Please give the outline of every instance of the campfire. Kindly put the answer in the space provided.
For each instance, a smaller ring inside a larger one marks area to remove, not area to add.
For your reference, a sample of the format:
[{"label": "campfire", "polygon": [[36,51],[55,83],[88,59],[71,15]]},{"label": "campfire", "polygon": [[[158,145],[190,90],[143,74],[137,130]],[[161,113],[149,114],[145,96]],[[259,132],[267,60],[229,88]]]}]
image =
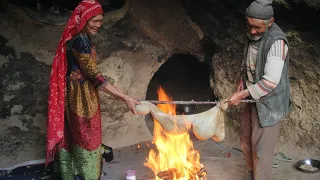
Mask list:
[{"label": "campfire", "polygon": [[[147,161],[143,164],[154,172],[156,180],[205,180],[206,172],[203,166],[200,162],[200,155],[198,151],[194,150],[193,144],[191,140],[188,132],[180,135],[172,135],[165,132],[157,121],[154,121],[154,137],[152,142],[156,147],[156,149],[151,149],[148,156]],[[158,107],[160,109],[164,112],[171,115],[176,115],[176,106],[173,104],[159,104]],[[164,90],[160,87],[158,91],[158,99],[162,101],[169,101],[173,99],[167,95]]]}]

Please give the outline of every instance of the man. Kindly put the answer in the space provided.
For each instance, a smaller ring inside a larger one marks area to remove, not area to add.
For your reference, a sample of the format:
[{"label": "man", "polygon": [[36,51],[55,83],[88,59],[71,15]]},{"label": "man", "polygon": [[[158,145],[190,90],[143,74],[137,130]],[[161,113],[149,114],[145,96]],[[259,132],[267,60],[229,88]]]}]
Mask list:
[{"label": "man", "polygon": [[242,76],[237,87],[237,92],[233,94],[229,97],[229,105],[237,105],[243,99],[248,98],[252,98],[260,102],[246,104],[241,123],[240,132],[240,141],[242,149],[244,153],[248,174],[245,180],[260,180],[271,179],[273,154],[280,127],[280,121],[286,116],[289,111],[290,103],[288,69],[288,43],[284,33],[274,21],[273,15],[272,0],[254,0],[246,10],[246,21],[247,25],[249,42],[246,48]]}]

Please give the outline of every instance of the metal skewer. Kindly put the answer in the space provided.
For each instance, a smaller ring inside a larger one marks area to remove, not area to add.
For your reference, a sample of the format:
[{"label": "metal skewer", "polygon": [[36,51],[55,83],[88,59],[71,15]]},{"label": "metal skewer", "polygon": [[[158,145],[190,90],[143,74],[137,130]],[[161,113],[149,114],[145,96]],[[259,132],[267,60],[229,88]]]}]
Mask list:
[{"label": "metal skewer", "polygon": [[[190,101],[166,101],[150,100],[145,100],[143,101],[147,101],[151,103],[158,104],[188,104],[186,105],[195,104],[216,104],[220,102],[218,101],[192,101],[194,100]],[[241,102],[250,103],[258,102],[260,101],[254,100],[241,100]],[[228,102],[227,100],[226,102]]]}]

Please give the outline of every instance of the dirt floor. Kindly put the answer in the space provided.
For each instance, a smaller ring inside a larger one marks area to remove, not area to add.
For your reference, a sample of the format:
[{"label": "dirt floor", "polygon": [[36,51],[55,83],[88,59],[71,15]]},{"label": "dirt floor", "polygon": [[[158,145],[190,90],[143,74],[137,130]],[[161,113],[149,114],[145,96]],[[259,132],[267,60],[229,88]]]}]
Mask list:
[{"label": "dirt floor", "polygon": [[[201,163],[204,165],[207,172],[207,180],[241,180],[245,178],[246,174],[245,164],[242,153],[236,149],[218,144],[211,140],[201,141],[194,140],[194,146],[196,150],[199,150],[201,158]],[[101,180],[125,180],[125,170],[131,169],[136,171],[137,180],[154,180],[155,178],[152,170],[144,166],[143,164],[146,160],[149,150],[148,143],[141,143],[141,148],[137,150],[137,145],[134,145],[127,147],[114,150],[114,161],[105,164],[103,170],[104,176],[101,177]],[[294,164],[299,160],[294,158],[292,162],[285,162],[277,161],[280,167],[276,168],[273,168],[273,180],[298,180],[302,179],[307,180],[320,180],[320,173],[309,174],[295,170]],[[228,152],[231,152],[231,157],[227,157]],[[320,157],[312,157],[316,159],[320,159]]]}]

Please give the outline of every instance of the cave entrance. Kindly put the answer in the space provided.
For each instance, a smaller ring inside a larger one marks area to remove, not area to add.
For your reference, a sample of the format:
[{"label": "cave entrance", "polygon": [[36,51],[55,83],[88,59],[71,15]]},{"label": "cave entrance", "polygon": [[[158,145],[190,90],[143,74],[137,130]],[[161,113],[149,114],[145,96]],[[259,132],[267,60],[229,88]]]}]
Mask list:
[{"label": "cave entrance", "polygon": [[[210,66],[206,65],[194,56],[186,54],[175,54],[168,59],[158,70],[154,75],[149,84],[147,91],[146,100],[158,100],[157,90],[161,86],[168,95],[172,97],[172,100],[177,101],[183,100],[184,101],[212,101],[216,100],[211,87],[210,86]],[[207,110],[213,107],[215,105],[176,105],[176,114],[193,114],[202,112]],[[153,133],[153,119],[149,114],[146,118],[146,122],[149,130]]]}]

